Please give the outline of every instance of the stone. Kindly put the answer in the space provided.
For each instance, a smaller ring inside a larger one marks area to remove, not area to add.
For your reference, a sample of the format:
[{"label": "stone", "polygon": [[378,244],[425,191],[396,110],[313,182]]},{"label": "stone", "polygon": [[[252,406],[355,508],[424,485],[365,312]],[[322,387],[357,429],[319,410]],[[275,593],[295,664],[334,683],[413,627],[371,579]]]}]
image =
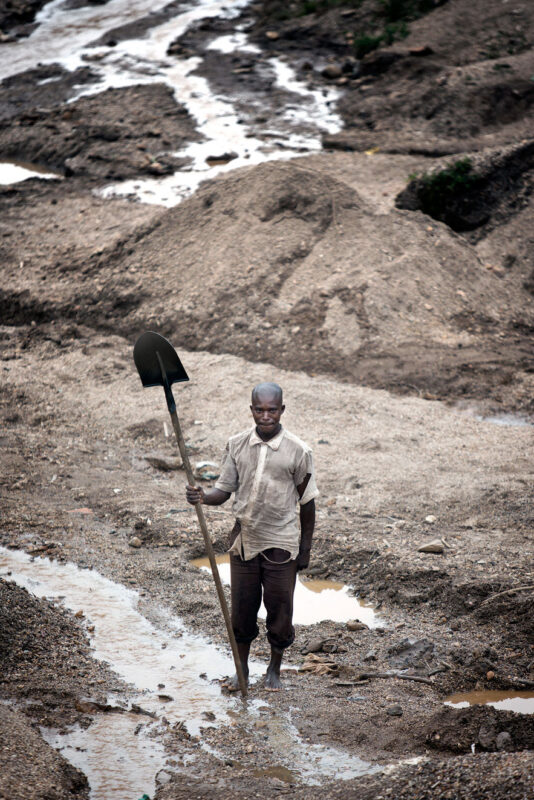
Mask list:
[{"label": "stone", "polygon": [[324,77],[330,80],[339,79],[343,74],[341,66],[337,64],[330,64],[322,69],[321,74]]},{"label": "stone", "polygon": [[348,631],[357,631],[364,630],[368,629],[368,626],[358,620],[349,620],[346,625]]},{"label": "stone", "polygon": [[140,548],[142,545],[142,543],[138,536],[135,536],[130,539],[128,543],[130,547],[136,548]]},{"label": "stone", "polygon": [[174,471],[180,469],[180,465],[177,460],[173,461],[167,459],[156,455],[151,456],[145,456],[145,461],[157,470],[165,472]]},{"label": "stone", "polygon": [[266,38],[272,41],[277,40],[279,37],[279,33],[276,31],[271,30],[266,32]]},{"label": "stone", "polygon": [[392,666],[402,669],[412,667],[426,665],[432,657],[434,645],[431,641],[424,639],[417,640],[408,637],[393,645],[388,650],[388,661]]},{"label": "stone", "polygon": [[363,660],[364,661],[374,661],[377,659],[376,652],[377,651],[371,650],[364,655]]},{"label": "stone", "polygon": [[160,786],[168,784],[171,781],[172,777],[170,773],[164,770],[160,770],[156,776],[156,783]]},{"label": "stone", "polygon": [[401,706],[399,705],[392,705],[386,709],[386,713],[390,716],[397,717],[399,717],[403,715],[403,710]]},{"label": "stone", "polygon": [[321,652],[323,648],[323,645],[326,640],[321,638],[316,638],[309,641],[303,650],[303,654]]},{"label": "stone", "polygon": [[428,524],[432,524],[436,522],[436,517],[433,515],[427,515],[429,516],[425,517],[425,522]]},{"label": "stone", "polygon": [[493,670],[489,670],[486,675],[486,677],[489,681],[490,680],[494,679],[495,675],[495,673]]},{"label": "stone", "polygon": [[444,554],[444,546],[442,541],[438,539],[435,539],[423,545],[418,548],[418,552],[424,553],[439,554]]},{"label": "stone", "polygon": [[499,751],[506,750],[510,750],[512,746],[512,738],[509,732],[505,731],[501,731],[497,736],[495,742],[496,746]]}]

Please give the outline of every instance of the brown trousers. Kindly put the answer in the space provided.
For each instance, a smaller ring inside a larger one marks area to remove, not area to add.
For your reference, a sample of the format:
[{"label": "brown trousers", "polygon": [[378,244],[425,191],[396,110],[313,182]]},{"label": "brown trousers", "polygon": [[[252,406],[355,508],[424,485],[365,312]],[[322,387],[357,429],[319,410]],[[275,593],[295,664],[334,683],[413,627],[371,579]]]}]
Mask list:
[{"label": "brown trousers", "polygon": [[231,618],[236,641],[240,643],[251,643],[258,635],[257,615],[261,605],[262,595],[267,614],[266,622],[268,642],[275,648],[282,650],[290,646],[294,642],[295,634],[292,622],[293,610],[293,600],[296,578],[296,559],[279,563],[290,556],[287,551],[274,548],[261,553],[246,562],[234,554],[230,554],[231,578]]}]

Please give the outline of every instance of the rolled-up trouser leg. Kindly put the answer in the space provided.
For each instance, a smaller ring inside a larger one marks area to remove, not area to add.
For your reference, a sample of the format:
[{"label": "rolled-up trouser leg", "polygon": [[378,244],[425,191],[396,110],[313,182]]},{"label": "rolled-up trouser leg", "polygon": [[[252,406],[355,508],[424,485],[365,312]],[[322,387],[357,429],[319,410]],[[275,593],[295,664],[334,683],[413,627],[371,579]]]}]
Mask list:
[{"label": "rolled-up trouser leg", "polygon": [[276,563],[262,558],[261,564],[263,591],[263,598],[267,613],[266,623],[268,640],[273,647],[282,650],[290,646],[294,642],[295,634],[292,622],[293,610],[293,601],[296,577],[296,559],[283,563]]},{"label": "rolled-up trouser leg", "polygon": [[257,623],[257,616],[261,603],[262,596],[261,583],[260,555],[247,561],[243,560],[238,556],[230,554],[231,578],[231,620],[236,642],[241,643],[250,643],[257,637],[259,630]]}]

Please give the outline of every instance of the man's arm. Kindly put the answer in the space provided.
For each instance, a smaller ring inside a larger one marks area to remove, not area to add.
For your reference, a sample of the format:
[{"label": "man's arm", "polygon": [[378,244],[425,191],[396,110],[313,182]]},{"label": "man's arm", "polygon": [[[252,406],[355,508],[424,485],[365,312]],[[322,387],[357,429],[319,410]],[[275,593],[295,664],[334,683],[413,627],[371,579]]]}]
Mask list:
[{"label": "man's arm", "polygon": [[[312,541],[315,524],[315,501],[313,499],[308,502],[300,506],[300,517],[301,535],[299,551],[297,559],[297,572],[307,568],[309,564]],[[303,482],[297,488],[300,499],[302,497],[309,481],[311,475],[307,474]]]},{"label": "man's arm", "polygon": [[193,505],[200,504],[212,505],[214,506],[221,505],[228,500],[232,493],[215,488],[207,492],[206,492],[200,487],[194,487],[189,484],[186,488],[186,498],[189,503]]}]

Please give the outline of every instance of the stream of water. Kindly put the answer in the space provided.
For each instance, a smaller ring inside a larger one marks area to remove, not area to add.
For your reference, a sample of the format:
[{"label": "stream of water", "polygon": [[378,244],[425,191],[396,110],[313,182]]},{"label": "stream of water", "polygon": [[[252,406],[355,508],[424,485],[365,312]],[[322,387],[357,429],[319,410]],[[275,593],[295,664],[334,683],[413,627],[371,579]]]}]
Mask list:
[{"label": "stream of water", "polygon": [[[0,577],[15,581],[36,596],[52,599],[74,612],[82,611],[87,622],[94,626],[91,639],[95,657],[107,662],[136,692],[133,702],[160,718],[164,715],[170,724],[181,722],[191,735],[198,736],[207,725],[226,725],[238,719],[252,741],[258,734],[255,725],[267,702],[251,700],[244,704],[239,698],[221,695],[219,679],[234,672],[230,657],[200,636],[191,634],[179,619],[160,608],[162,624],[157,626],[137,611],[138,593],[105,578],[94,570],[81,570],[73,564],[63,564],[0,547]],[[89,777],[92,800],[135,800],[145,792],[150,796],[154,789],[156,773],[167,763],[161,740],[149,734],[158,722],[147,724],[136,734],[136,728],[148,718],[130,713],[108,713],[96,716],[95,722],[86,730],[77,727],[65,736],[53,731],[42,731],[45,737]],[[294,780],[316,785],[327,779],[348,779],[381,769],[339,749],[304,743],[289,716],[272,711],[266,725],[273,769],[290,770]],[[257,677],[264,669],[264,665],[251,663],[251,677]],[[206,711],[215,717],[213,722],[206,722]],[[262,739],[266,736],[264,727],[261,732]]]},{"label": "stream of water", "polygon": [[[264,100],[250,100],[250,116],[261,110],[267,120],[252,131],[250,123],[233,105],[238,98],[215,95],[206,79],[194,73],[201,62],[199,57],[183,59],[166,55],[168,46],[200,19],[214,17],[234,19],[247,4],[249,0],[197,0],[170,20],[150,28],[146,35],[121,41],[114,46],[90,46],[107,31],[164,7],[165,2],[112,0],[103,6],[69,9],[62,0],[52,0],[37,16],[38,27],[28,38],[9,45],[10,58],[0,63],[0,79],[42,64],[58,63],[70,71],[89,65],[99,80],[80,87],[70,102],[85,95],[96,94],[108,89],[165,82],[172,89],[178,103],[184,106],[195,121],[201,141],[192,143],[173,155],[187,159],[188,166],[167,177],[131,180],[103,188],[101,192],[106,198],[115,195],[133,196],[147,203],[173,206],[194,192],[202,181],[233,169],[275,159],[289,159],[321,148],[321,133],[339,131],[342,122],[334,109],[338,94],[336,90],[313,90],[297,79],[291,67],[277,58],[268,59],[261,67],[270,73],[276,87],[287,93],[287,103],[279,109],[269,109]],[[258,51],[248,41],[245,33],[237,27],[234,34],[215,39],[208,46],[225,53]],[[227,163],[208,163],[213,157],[230,151],[236,156]]]}]

